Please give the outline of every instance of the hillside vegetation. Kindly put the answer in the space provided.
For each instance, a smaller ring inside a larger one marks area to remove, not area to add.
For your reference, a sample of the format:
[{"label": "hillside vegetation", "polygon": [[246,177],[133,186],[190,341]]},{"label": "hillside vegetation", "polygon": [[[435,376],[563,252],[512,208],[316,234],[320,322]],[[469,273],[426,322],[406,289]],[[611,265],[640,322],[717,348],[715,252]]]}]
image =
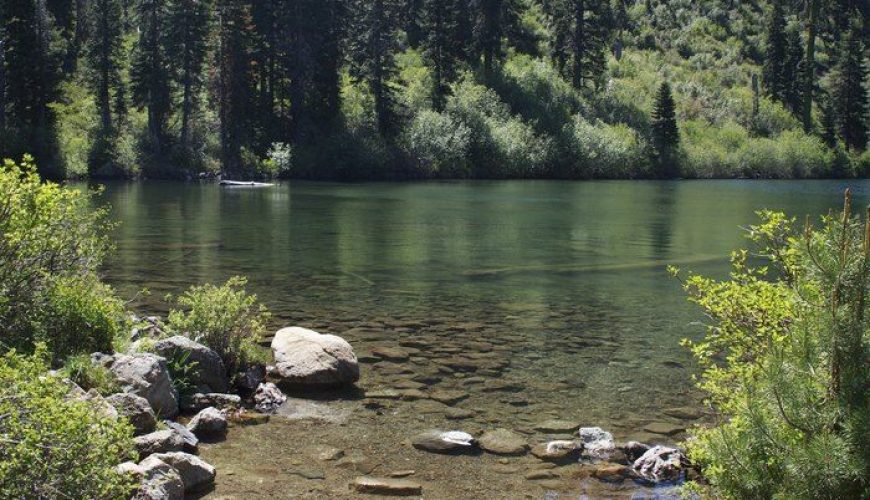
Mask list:
[{"label": "hillside vegetation", "polygon": [[45,177],[185,177],[218,172],[237,178],[286,177],[350,180],[428,178],[740,178],[866,177],[870,169],[867,141],[867,3],[850,1],[606,0],[337,0],[286,2],[277,0],[0,0],[0,103],[1,157],[34,153]]}]

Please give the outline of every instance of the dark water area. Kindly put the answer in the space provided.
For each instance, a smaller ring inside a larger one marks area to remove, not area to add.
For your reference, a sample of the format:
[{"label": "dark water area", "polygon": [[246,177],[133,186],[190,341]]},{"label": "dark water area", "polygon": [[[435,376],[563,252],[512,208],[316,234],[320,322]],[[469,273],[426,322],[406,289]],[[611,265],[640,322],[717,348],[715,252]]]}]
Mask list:
[{"label": "dark water area", "polygon": [[[293,182],[260,189],[222,188],[214,184],[145,182],[109,184],[103,196],[120,225],[115,233],[117,251],[106,267],[107,279],[142,312],[165,312],[163,297],[197,283],[221,281],[236,274],[249,277],[249,287],[274,312],[274,327],[298,325],[344,336],[362,358],[362,390],[401,397],[385,401],[392,418],[386,424],[350,403],[342,432],[368,456],[387,454],[414,430],[447,426],[475,431],[496,425],[526,432],[544,419],[559,418],[607,428],[619,438],[671,442],[681,437],[680,430],[704,418],[700,397],[691,384],[693,364],[679,339],[703,335],[702,315],[687,302],[678,282],[667,275],[666,265],[715,276],[727,274],[729,251],[746,245],[740,228],[755,222],[757,209],[783,210],[801,220],[841,207],[843,189],[852,187],[857,207],[870,203],[870,181],[741,181],[633,182],[483,181],[479,182],[334,184]],[[215,461],[239,472],[219,481],[216,493],[235,494],[253,491],[275,495],[260,481],[294,465],[263,473],[258,459],[287,452],[286,440],[296,432],[279,422],[251,430],[237,429],[235,438],[206,451]],[[534,486],[490,471],[503,464],[483,460],[465,467],[485,467],[459,486],[466,496],[488,490],[487,482],[522,492]],[[337,489],[318,483],[311,496],[342,496],[346,482]],[[441,485],[449,474],[447,463],[433,463],[432,481]],[[399,350],[399,359],[389,361],[371,351],[386,347]],[[329,441],[329,432],[308,427],[305,435]],[[234,442],[252,444],[258,451],[248,459]],[[429,398],[434,393],[461,396],[459,402]],[[392,459],[412,460],[415,452],[405,450]],[[529,431],[530,442],[546,438]],[[146,287],[151,295],[136,295]]]}]

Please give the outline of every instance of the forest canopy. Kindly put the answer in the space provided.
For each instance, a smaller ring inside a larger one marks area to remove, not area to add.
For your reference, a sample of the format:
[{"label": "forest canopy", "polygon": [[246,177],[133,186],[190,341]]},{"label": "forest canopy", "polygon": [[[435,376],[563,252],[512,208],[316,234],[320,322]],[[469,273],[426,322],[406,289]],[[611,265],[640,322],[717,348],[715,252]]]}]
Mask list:
[{"label": "forest canopy", "polygon": [[867,3],[854,1],[724,0],[318,0],[0,0],[0,158],[33,154],[45,177],[189,177],[220,172],[231,178],[291,177],[336,179],[461,177],[478,178],[864,177],[868,172]]}]

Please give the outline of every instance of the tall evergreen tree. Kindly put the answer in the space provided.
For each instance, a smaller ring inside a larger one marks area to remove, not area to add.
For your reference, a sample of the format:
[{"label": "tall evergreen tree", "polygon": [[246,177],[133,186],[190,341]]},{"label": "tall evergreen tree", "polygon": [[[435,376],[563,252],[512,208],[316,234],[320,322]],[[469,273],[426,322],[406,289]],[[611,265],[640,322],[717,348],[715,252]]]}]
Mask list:
[{"label": "tall evergreen tree", "polygon": [[170,72],[169,61],[166,55],[167,11],[165,0],[141,0],[138,6],[139,37],[133,53],[133,58],[130,73],[132,95],[134,104],[147,110],[147,126],[150,152],[158,156],[163,153],[166,140],[166,127],[168,116],[171,110],[170,83]]},{"label": "tall evergreen tree", "polygon": [[782,102],[793,114],[798,115],[802,109],[802,104],[803,86],[802,81],[804,52],[800,29],[796,24],[788,27],[786,31],[787,50],[782,68],[781,84],[782,92]]},{"label": "tall evergreen tree", "polygon": [[243,148],[249,148],[253,131],[250,111],[253,107],[253,70],[251,64],[251,57],[253,42],[253,29],[249,6],[243,0],[218,0],[217,8],[218,16],[218,36],[217,65],[218,69],[217,98],[220,120],[220,137],[223,172],[235,177],[248,175],[242,156]]},{"label": "tall evergreen tree", "polygon": [[413,48],[417,48],[425,37],[422,25],[422,11],[426,0],[404,0],[404,27],[408,44]]},{"label": "tall evergreen tree", "polygon": [[474,0],[475,4],[477,21],[474,29],[476,45],[483,58],[483,71],[485,79],[489,80],[492,76],[495,64],[503,58],[503,47],[502,42],[505,32],[505,25],[509,21],[511,0]]},{"label": "tall evergreen tree", "polygon": [[762,77],[766,94],[773,100],[784,103],[787,83],[785,66],[788,43],[786,36],[786,21],[781,0],[772,0],[770,11],[767,18],[765,44],[765,54]]},{"label": "tall evergreen tree", "polygon": [[816,83],[816,72],[815,47],[818,28],[821,0],[808,0],[806,27],[807,31],[806,48],[803,67],[803,73],[802,77],[803,89],[801,98],[802,114],[801,114],[804,130],[809,133],[812,129],[812,115],[813,93]]},{"label": "tall evergreen tree", "polygon": [[[2,27],[0,27],[0,136],[8,137],[6,130],[6,76],[5,53],[5,41],[3,35]],[[0,145],[0,155],[5,154],[4,147],[6,145]],[[0,4],[0,16],[2,16],[2,4]]]},{"label": "tall evergreen tree", "polygon": [[605,55],[611,39],[614,26],[612,13],[609,0],[548,0],[544,5],[553,34],[550,43],[550,54],[562,74],[570,78],[575,88],[584,88],[591,82],[597,84],[605,69]]},{"label": "tall evergreen tree", "polygon": [[180,123],[180,134],[179,141],[183,151],[188,155],[191,145],[191,128],[199,106],[199,97],[204,81],[203,69],[208,52],[209,34],[211,19],[211,3],[204,0],[171,0],[169,5],[167,51],[172,56],[169,61],[173,71],[173,79],[181,90]]},{"label": "tall evergreen tree", "polygon": [[118,0],[94,0],[93,7],[91,36],[88,43],[87,53],[91,74],[90,80],[95,93],[100,122],[91,152],[90,167],[92,174],[106,174],[114,167],[118,128],[125,112],[125,92],[121,74],[123,62],[122,43],[122,6]]},{"label": "tall evergreen tree", "polygon": [[834,71],[834,78],[833,99],[839,133],[847,148],[862,151],[866,148],[868,137],[867,117],[868,113],[868,100],[866,87],[867,81],[867,69],[864,64],[865,50],[861,37],[860,27],[856,22],[841,42],[840,52],[837,66]]},{"label": "tall evergreen tree", "polygon": [[395,0],[354,0],[352,4],[353,8],[351,19],[355,20],[349,35],[350,73],[355,82],[366,84],[374,100],[375,114],[378,129],[382,135],[388,137],[394,134],[398,123],[395,82],[397,72],[394,56],[398,50],[397,31],[398,6]]},{"label": "tall evergreen tree", "polygon": [[51,177],[61,176],[62,171],[56,157],[55,128],[55,117],[49,105],[57,96],[57,85],[59,78],[59,57],[53,46],[53,24],[44,0],[4,0],[3,5],[3,16],[0,20],[0,31],[3,35],[3,57],[5,64],[4,106],[6,129],[0,149],[3,154],[18,157],[25,153],[31,153],[36,159],[43,175]]},{"label": "tall evergreen tree", "polygon": [[670,86],[667,82],[663,82],[660,86],[657,94],[651,122],[653,145],[656,152],[660,170],[659,175],[666,178],[674,177],[677,173],[676,153],[680,138],[676,118],[675,104]]},{"label": "tall evergreen tree", "polygon": [[458,23],[456,5],[455,0],[424,0],[422,24],[424,34],[422,44],[424,57],[432,71],[433,86],[431,92],[434,109],[439,111],[443,110],[447,94],[449,93],[449,83],[455,79],[457,63],[462,59],[462,48],[457,42],[455,37]]}]

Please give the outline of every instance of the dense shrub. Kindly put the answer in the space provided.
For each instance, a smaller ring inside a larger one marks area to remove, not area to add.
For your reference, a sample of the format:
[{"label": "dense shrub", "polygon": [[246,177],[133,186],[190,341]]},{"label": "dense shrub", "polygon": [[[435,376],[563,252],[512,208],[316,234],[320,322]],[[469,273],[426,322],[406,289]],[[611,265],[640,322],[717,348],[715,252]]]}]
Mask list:
[{"label": "dense shrub", "polygon": [[94,389],[102,395],[107,396],[121,391],[117,379],[110,371],[110,370],[99,364],[93,363],[89,355],[85,354],[71,356],[66,359],[60,373],[66,378],[70,380],[86,391]]},{"label": "dense shrub", "polygon": [[571,177],[602,177],[629,178],[643,174],[648,169],[649,157],[645,141],[632,129],[625,125],[610,125],[603,123],[592,124],[578,114],[566,132],[569,137],[572,166]]},{"label": "dense shrub", "polygon": [[720,495],[730,498],[866,498],[870,492],[870,392],[870,348],[867,294],[870,278],[870,223],[850,215],[848,197],[844,215],[824,217],[820,228],[796,229],[795,221],[780,214],[763,212],[763,223],[750,229],[749,236],[769,265],[760,268],[750,265],[747,250],[733,253],[731,279],[722,281],[691,275],[684,284],[692,301],[701,306],[711,321],[705,337],[697,342],[686,341],[703,369],[698,384],[709,395],[707,400],[719,417],[713,427],[693,429],[689,452]]},{"label": "dense shrub", "polygon": [[57,377],[46,375],[49,356],[44,347],[38,347],[34,356],[23,356],[12,351],[0,357],[0,458],[0,498],[84,498],[117,499],[128,498],[131,486],[129,479],[117,473],[113,467],[133,456],[132,429],[125,420],[118,420],[99,414],[91,404],[67,398],[69,387]]},{"label": "dense shrub", "polygon": [[448,115],[429,110],[425,110],[416,115],[404,133],[403,141],[407,150],[416,161],[421,173],[428,175],[463,176],[467,171],[466,163],[470,144],[470,137],[471,133],[467,126]]},{"label": "dense shrub", "polygon": [[26,158],[20,166],[8,160],[0,169],[0,252],[0,330],[4,346],[30,352],[38,341],[46,342],[56,362],[73,353],[89,353],[96,350],[111,351],[112,340],[122,328],[123,306],[109,287],[100,283],[97,276],[97,270],[109,245],[105,235],[108,226],[105,209],[93,209],[91,195],[78,190],[41,182],[30,160]]},{"label": "dense shrub", "polygon": [[173,300],[183,309],[169,311],[167,325],[171,331],[186,335],[216,351],[222,358],[228,371],[232,372],[248,363],[261,357],[256,344],[265,331],[270,315],[265,306],[258,304],[256,296],[247,293],[245,289],[247,279],[240,277],[233,277],[220,287],[210,284],[192,287]]}]

